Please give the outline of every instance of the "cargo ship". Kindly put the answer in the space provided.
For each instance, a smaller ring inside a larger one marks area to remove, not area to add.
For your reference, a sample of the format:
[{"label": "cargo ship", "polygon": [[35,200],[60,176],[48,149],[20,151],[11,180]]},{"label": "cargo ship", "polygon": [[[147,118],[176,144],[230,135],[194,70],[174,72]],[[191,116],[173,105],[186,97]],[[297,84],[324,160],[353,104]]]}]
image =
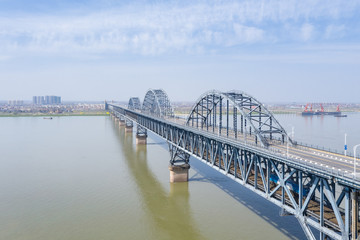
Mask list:
[{"label": "cargo ship", "polygon": [[302,112],[302,116],[306,116],[321,115],[332,115],[336,116],[341,115],[340,107],[338,104],[336,111],[328,112],[330,111],[324,111],[323,105],[321,104],[320,103],[321,110],[313,111],[312,104],[310,104],[308,103],[305,107],[304,111]]}]

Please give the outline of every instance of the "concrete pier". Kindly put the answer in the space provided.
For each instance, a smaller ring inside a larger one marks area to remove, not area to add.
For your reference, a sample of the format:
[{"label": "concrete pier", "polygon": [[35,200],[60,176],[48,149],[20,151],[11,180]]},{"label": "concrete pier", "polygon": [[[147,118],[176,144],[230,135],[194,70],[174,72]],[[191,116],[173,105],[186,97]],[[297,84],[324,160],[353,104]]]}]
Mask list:
[{"label": "concrete pier", "polygon": [[125,126],[125,133],[132,133],[133,131],[133,126]]},{"label": "concrete pier", "polygon": [[122,127],[126,125],[125,120],[120,120],[119,122],[119,126]]},{"label": "concrete pier", "polygon": [[190,167],[190,165],[188,164],[183,164],[181,165],[171,165],[169,166],[170,174],[170,182],[174,183],[175,182],[187,182],[188,180],[188,174]]},{"label": "concrete pier", "polygon": [[147,143],[147,136],[141,135],[136,135],[136,144],[139,145],[146,145]]}]

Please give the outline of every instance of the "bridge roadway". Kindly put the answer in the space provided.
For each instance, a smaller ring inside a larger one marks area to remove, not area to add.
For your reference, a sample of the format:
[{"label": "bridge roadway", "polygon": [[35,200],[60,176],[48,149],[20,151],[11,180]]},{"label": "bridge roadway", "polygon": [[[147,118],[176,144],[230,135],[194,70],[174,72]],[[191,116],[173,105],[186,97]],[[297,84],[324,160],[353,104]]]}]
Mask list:
[{"label": "bridge roadway", "polygon": [[[295,144],[283,144],[279,141],[277,141],[269,147],[269,150],[273,151],[285,157],[299,161],[301,161],[305,164],[313,165],[315,167],[339,174],[349,176],[347,177],[354,178],[354,158],[340,154],[314,148],[306,146]],[[244,144],[248,144],[254,146],[260,146],[255,143],[255,139],[251,136],[248,133],[245,139],[245,135],[238,131],[236,140]],[[208,130],[206,128],[196,127],[192,127],[200,130],[215,134],[217,136],[224,136],[228,138],[235,139],[235,134],[233,130],[229,128],[229,135],[224,134],[220,135],[219,132],[219,128],[215,127],[214,132],[212,129]],[[186,126],[187,120],[178,115],[173,118],[166,118],[166,120],[185,126]],[[358,173],[357,171],[355,177],[360,180],[360,168]],[[356,169],[360,164],[360,160],[356,158]]]},{"label": "bridge roadway", "polygon": [[[281,208],[283,213],[293,215],[298,219],[299,223],[308,239],[316,239],[313,230],[317,228],[321,239],[356,239],[359,231],[359,215],[358,192],[360,188],[359,174],[353,175],[353,158],[346,156],[296,144],[287,134],[271,113],[255,99],[243,93],[222,93],[214,91],[203,94],[200,98],[187,119],[174,116],[171,106],[166,94],[160,90],[149,90],[146,94],[142,108],[139,99],[131,99],[128,103],[134,102],[138,107],[134,109],[114,104],[105,104],[106,109],[110,110],[115,117],[121,119],[132,128],[133,123],[137,123],[137,134],[141,132],[146,135],[146,130],[153,132],[168,141],[171,155],[170,164],[176,164],[175,157],[182,156],[181,160],[187,163],[190,155],[197,158],[248,188]],[[226,105],[225,121],[222,121],[223,115],[222,101],[227,101]],[[229,121],[230,113],[234,113],[233,127]],[[231,101],[235,108],[228,108]],[[360,165],[357,159],[356,166]],[[240,127],[236,126],[240,122]]]}]

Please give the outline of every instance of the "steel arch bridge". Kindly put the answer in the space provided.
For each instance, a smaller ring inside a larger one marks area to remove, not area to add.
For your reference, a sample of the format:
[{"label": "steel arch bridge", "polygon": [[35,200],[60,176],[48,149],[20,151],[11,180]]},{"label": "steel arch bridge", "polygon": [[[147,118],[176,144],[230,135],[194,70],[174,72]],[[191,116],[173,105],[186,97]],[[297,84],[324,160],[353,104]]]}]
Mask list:
[{"label": "steel arch bridge", "polygon": [[128,105],[128,109],[135,110],[141,110],[141,103],[139,98],[137,97],[133,97],[129,99]]},{"label": "steel arch bridge", "polygon": [[[170,160],[171,165],[182,163],[188,164],[190,155],[200,160],[281,208],[284,215],[293,215],[298,219],[300,226],[308,239],[356,239],[359,229],[359,211],[358,192],[360,188],[360,178],[345,171],[336,170],[341,164],[337,162],[339,155],[294,143],[272,113],[266,109],[264,105],[246,93],[238,91],[222,92],[213,90],[202,94],[193,106],[186,120],[175,116],[170,101],[164,90],[149,90],[145,96],[141,112],[113,104],[105,104],[116,118],[136,123],[138,128],[150,131],[166,140],[169,144]],[[314,159],[330,162],[330,167],[317,163],[313,163]],[[320,238],[316,238],[313,229],[318,230]],[[288,148],[287,155],[285,141]]]},{"label": "steel arch bridge", "polygon": [[141,107],[142,112],[160,117],[170,117],[174,116],[174,114],[172,106],[169,98],[167,94],[161,89],[149,89],[146,94],[143,102],[142,109]]},{"label": "steel arch bridge", "polygon": [[[237,91],[223,92],[212,90],[201,95],[192,108],[187,120],[187,125],[189,125],[209,129],[211,126],[214,133],[216,124],[217,125],[220,136],[224,127],[226,134],[228,137],[230,128],[234,133],[236,139],[238,136],[238,125],[241,134],[255,135],[255,142],[257,143],[259,138],[262,145],[266,147],[269,146],[271,141],[278,135],[279,139],[284,143],[287,138],[292,144],[293,142],[284,129],[269,110],[260,102],[253,97],[243,92]],[[232,124],[229,123],[229,115],[233,114]],[[226,121],[222,121],[224,116]]]}]

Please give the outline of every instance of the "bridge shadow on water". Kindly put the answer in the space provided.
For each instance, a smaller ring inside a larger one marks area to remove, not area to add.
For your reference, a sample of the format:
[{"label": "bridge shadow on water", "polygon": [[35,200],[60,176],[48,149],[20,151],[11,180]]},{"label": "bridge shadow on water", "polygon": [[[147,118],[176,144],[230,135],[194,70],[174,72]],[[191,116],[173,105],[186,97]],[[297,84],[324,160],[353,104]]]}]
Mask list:
[{"label": "bridge shadow on water", "polygon": [[[281,208],[258,195],[242,185],[219,172],[215,169],[195,158],[191,156],[190,163],[192,171],[195,171],[195,175],[189,176],[189,183],[196,181],[205,182],[213,184],[226,193],[238,202],[266,221],[285,235],[290,239],[307,239],[297,219],[293,216],[280,216],[280,212]],[[162,139],[157,136],[151,135],[151,138],[158,142]],[[168,150],[166,145],[161,146]],[[272,239],[270,235],[268,239]]]},{"label": "bridge shadow on water", "polygon": [[[198,181],[210,183],[215,185],[234,199],[246,207],[254,213],[266,221],[285,235],[291,239],[307,239],[302,229],[297,220],[294,216],[280,216],[280,208],[274,204],[270,202],[238,183],[217,171],[194,157],[191,157],[190,162],[191,167],[196,173],[189,178],[189,184],[193,181]],[[268,239],[271,239],[270,235]]]},{"label": "bridge shadow on water", "polygon": [[[143,212],[146,217],[146,225],[150,225],[151,230],[147,239],[190,239],[205,239],[197,228],[190,211],[188,184],[170,184],[170,192],[166,191],[148,166],[147,161],[147,150],[146,146],[134,146],[134,142],[133,135],[125,133],[124,129],[114,125],[114,131],[115,131],[124,155],[124,160],[132,179],[136,185],[136,190],[140,196],[140,200],[142,203]],[[165,145],[162,140],[159,145]]]}]

